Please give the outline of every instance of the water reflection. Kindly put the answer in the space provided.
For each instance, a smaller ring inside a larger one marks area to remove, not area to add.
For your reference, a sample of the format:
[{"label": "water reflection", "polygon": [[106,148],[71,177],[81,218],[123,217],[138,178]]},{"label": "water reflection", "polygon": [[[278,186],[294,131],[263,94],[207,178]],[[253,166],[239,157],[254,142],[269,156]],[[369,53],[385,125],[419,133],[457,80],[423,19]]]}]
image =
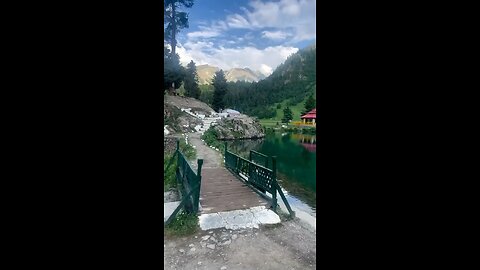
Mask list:
[{"label": "water reflection", "polygon": [[268,134],[264,139],[232,141],[228,143],[228,148],[243,157],[248,158],[250,150],[254,150],[269,156],[277,156],[277,176],[282,187],[288,191],[288,197],[292,197],[292,203],[303,208],[310,208],[314,213],[316,206],[316,135],[284,133],[285,134],[275,133],[273,134]]},{"label": "water reflection", "polygon": [[302,146],[307,150],[311,152],[316,152],[316,135],[297,134],[292,135],[292,137],[299,141]]}]

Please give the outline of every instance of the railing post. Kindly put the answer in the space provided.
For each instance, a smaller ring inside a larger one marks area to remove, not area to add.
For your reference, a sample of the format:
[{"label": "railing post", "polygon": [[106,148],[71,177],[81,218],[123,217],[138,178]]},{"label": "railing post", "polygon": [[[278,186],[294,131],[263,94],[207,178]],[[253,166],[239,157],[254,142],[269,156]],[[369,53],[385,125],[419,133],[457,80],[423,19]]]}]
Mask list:
[{"label": "railing post", "polygon": [[250,150],[249,157],[249,161],[252,161],[252,150]]},{"label": "railing post", "polygon": [[272,184],[272,189],[273,211],[276,212],[277,202],[277,187],[276,183],[277,183],[276,172],[276,156],[272,156],[272,166],[273,180],[275,183]]},{"label": "railing post", "polygon": [[203,159],[198,159],[197,162],[198,165],[197,170],[198,188],[198,193],[196,193],[195,200],[195,213],[198,213],[199,207],[199,200],[201,188],[201,171],[203,163]]}]

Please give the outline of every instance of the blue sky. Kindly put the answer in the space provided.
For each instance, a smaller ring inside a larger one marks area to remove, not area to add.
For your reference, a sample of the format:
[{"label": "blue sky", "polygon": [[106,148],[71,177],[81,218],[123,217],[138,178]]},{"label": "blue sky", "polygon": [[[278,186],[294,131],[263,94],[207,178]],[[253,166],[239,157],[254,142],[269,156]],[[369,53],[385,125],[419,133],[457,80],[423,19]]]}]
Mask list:
[{"label": "blue sky", "polygon": [[197,65],[208,64],[225,69],[236,67],[242,68],[247,67],[253,70],[257,70],[268,75],[291,54],[316,42],[316,26],[315,22],[316,10],[316,0],[195,0],[193,8],[183,10],[189,13],[189,21],[190,27],[181,31],[178,37],[178,46],[177,51],[180,56],[183,65],[193,60]]}]

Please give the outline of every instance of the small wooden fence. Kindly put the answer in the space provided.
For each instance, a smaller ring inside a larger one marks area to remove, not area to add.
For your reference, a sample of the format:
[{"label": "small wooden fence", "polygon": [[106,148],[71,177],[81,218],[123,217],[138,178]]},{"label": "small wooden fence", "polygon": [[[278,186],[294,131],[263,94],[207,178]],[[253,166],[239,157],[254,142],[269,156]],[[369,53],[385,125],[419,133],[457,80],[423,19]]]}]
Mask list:
[{"label": "small wooden fence", "polygon": [[203,163],[203,159],[197,159],[198,168],[196,174],[194,171],[179,148],[179,141],[177,140],[176,150],[172,158],[167,166],[167,170],[173,161],[176,155],[177,159],[176,178],[178,187],[182,198],[180,203],[167,220],[163,225],[168,225],[176,216],[181,209],[183,208],[184,211],[189,214],[197,214],[199,210],[199,204],[201,181],[201,170]]},{"label": "small wooden fence", "polygon": [[[268,168],[269,164],[269,157],[261,153],[251,150],[248,160],[227,150],[227,143],[225,143],[225,166],[232,172],[236,174],[257,193],[266,199],[271,202],[273,210],[276,212],[277,208],[277,192],[279,193],[290,214],[291,218],[295,216],[294,212],[291,208],[282,191],[277,181],[276,174],[276,157],[272,156],[271,168]],[[270,193],[271,197],[266,196],[266,192]]]}]

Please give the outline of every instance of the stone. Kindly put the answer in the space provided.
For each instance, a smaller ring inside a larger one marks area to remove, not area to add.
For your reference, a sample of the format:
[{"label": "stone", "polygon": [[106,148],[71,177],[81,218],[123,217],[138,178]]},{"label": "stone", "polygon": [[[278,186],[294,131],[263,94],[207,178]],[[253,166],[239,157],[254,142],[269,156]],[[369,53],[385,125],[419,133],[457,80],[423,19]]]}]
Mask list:
[{"label": "stone", "polygon": [[199,262],[196,264],[201,265],[202,265],[202,262]]},{"label": "stone", "polygon": [[227,235],[223,235],[222,237],[221,235],[221,240],[224,241],[229,239],[231,238]]},{"label": "stone", "polygon": [[180,201],[173,201],[175,202],[170,202],[164,203],[164,221],[166,221],[178,206],[180,203]]},{"label": "stone", "polygon": [[227,245],[231,244],[231,240],[228,240],[224,242],[223,245]]},{"label": "stone", "polygon": [[180,249],[179,252],[184,253],[186,251],[184,249]]},{"label": "stone", "polygon": [[203,236],[202,239],[204,241],[209,239],[210,237],[210,235],[205,235],[207,236]]},{"label": "stone", "polygon": [[191,248],[190,250],[191,252],[195,252],[196,250],[196,248]]},{"label": "stone", "polygon": [[194,244],[193,243],[189,245],[190,248],[194,247]]},{"label": "stone", "polygon": [[226,270],[228,268],[225,266],[223,266],[219,269],[222,270]]},{"label": "stone", "polygon": [[215,250],[215,244],[210,244],[206,246],[208,248],[213,250],[214,248]]},{"label": "stone", "polygon": [[238,237],[237,234],[233,234],[232,236],[232,240],[238,239],[236,238]]}]

